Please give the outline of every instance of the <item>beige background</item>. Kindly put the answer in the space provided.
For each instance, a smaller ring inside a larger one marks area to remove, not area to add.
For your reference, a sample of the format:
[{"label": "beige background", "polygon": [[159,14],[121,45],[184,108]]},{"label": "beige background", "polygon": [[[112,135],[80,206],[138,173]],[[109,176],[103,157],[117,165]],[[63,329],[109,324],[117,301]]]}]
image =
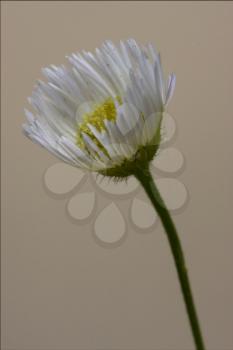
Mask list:
[{"label": "beige background", "polygon": [[186,209],[175,218],[186,254],[194,293],[208,349],[213,350],[233,349],[233,301],[232,254],[233,233],[232,196],[232,178],[233,118],[232,114],[233,4],[229,2],[166,2],[19,2],[2,2],[2,80],[2,153],[3,169],[2,294],[2,348],[19,350],[102,349],[182,350],[193,349],[193,344],[167,242],[160,225],[154,233],[146,235],[136,233],[130,227],[127,240],[117,249],[105,249],[96,244],[91,234],[91,223],[80,226],[68,220],[65,211],[66,199],[58,200],[50,197],[43,188],[42,181],[44,170],[57,161],[21,135],[21,124],[24,120],[23,109],[35,81],[40,75],[40,68],[51,63],[58,64],[63,63],[65,55],[83,48],[91,50],[98,46],[107,38],[117,41],[122,38],[133,37],[142,42],[152,41],[161,51],[166,71],[174,71],[177,76],[177,88],[169,110],[178,122],[179,132],[175,144],[186,157],[186,169],[180,177],[189,190],[190,200]]}]

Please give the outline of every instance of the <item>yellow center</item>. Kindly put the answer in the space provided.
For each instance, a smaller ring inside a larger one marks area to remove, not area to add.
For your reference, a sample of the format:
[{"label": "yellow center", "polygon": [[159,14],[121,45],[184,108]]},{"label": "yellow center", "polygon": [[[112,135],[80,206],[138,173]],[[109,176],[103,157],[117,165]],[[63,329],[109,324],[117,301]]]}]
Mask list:
[{"label": "yellow center", "polygon": [[[109,97],[103,103],[96,106],[92,112],[84,114],[82,118],[82,122],[78,125],[77,134],[77,145],[82,148],[86,147],[85,146],[83,140],[82,134],[83,132],[89,136],[101,149],[102,147],[89,128],[88,125],[89,124],[93,125],[98,131],[102,131],[106,129],[105,128],[104,120],[116,121],[116,109],[115,104],[113,98]],[[117,99],[120,103],[120,98],[117,97]]]}]

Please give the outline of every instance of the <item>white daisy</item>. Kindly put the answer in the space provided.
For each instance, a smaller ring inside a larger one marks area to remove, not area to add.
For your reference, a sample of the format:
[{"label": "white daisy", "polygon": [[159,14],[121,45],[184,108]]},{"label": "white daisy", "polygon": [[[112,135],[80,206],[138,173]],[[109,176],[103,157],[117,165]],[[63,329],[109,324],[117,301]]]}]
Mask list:
[{"label": "white daisy", "polygon": [[39,144],[64,161],[72,165],[110,176],[124,177],[132,174],[135,166],[142,166],[153,158],[157,150],[160,140],[160,126],[163,113],[167,104],[173,93],[175,85],[175,77],[172,73],[165,82],[159,54],[151,44],[144,46],[137,44],[135,40],[130,39],[115,46],[111,41],[106,41],[101,48],[92,53],[86,51],[68,56],[69,66],[52,67],[41,70],[47,79],[47,83],[39,80],[29,101],[36,111],[35,115],[26,110],[27,123],[23,125],[24,133],[33,141]]},{"label": "white daisy", "polygon": [[[175,87],[175,77],[172,73],[166,81],[164,79],[159,55],[151,44],[144,46],[138,45],[134,40],[130,39],[116,46],[107,40],[100,49],[96,49],[95,54],[84,51],[80,54],[73,54],[68,58],[71,65],[58,67],[53,66],[42,70],[49,81],[45,82],[39,81],[29,101],[37,112],[36,116],[26,110],[27,122],[23,127],[24,132],[29,138],[47,149],[59,158],[71,165],[100,173],[107,176],[122,177],[134,175],[143,187],[160,218],[168,238],[178,275],[191,327],[197,350],[204,350],[204,344],[193,300],[182,249],[175,226],[150,172],[149,164],[158,150],[161,134],[160,130],[163,113]],[[124,222],[118,220],[124,234]],[[97,225],[101,227],[101,215]],[[114,211],[110,208],[109,215]]]}]

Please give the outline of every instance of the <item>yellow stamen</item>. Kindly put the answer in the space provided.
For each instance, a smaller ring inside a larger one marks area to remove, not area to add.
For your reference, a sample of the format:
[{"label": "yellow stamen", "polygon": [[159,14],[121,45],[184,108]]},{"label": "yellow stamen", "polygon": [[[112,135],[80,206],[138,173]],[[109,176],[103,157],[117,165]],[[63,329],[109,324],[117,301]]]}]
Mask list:
[{"label": "yellow stamen", "polygon": [[[88,123],[93,125],[98,131],[102,131],[106,129],[105,128],[104,120],[116,121],[116,109],[115,104],[113,98],[109,97],[101,104],[97,105],[93,111],[89,113],[84,114],[82,118],[82,122],[78,125],[77,134],[77,145],[80,147],[85,148],[82,135],[83,132],[87,134],[99,147],[101,146],[98,141],[88,127]],[[118,102],[121,103],[121,101],[120,97],[117,97]]]}]

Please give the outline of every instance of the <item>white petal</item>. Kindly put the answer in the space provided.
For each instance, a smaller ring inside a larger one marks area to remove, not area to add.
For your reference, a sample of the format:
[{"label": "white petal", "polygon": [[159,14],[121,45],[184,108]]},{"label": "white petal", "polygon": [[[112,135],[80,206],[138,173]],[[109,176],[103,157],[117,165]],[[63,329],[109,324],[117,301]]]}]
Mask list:
[{"label": "white petal", "polygon": [[154,113],[147,117],[144,123],[142,131],[142,143],[143,145],[150,144],[157,133],[158,129],[159,125],[160,127],[160,123],[162,116],[162,115],[159,111],[158,113]]},{"label": "white petal", "polygon": [[92,112],[95,107],[95,105],[94,101],[86,101],[84,102],[79,104],[77,109],[76,112],[76,122],[78,123],[82,123],[84,115]]},{"label": "white petal", "polygon": [[118,159],[119,157],[118,153],[115,150],[113,146],[113,142],[111,139],[111,138],[106,131],[99,132],[94,126],[88,123],[89,124],[87,124],[90,130],[103,147],[104,147],[108,154],[111,160],[112,159]]},{"label": "white petal", "polygon": [[116,123],[114,123],[108,120],[104,120],[105,126],[111,138],[112,142],[112,146],[116,152],[122,159],[126,158],[130,158],[131,154],[132,156],[132,151],[130,146],[124,143],[122,139],[122,135]]},{"label": "white petal", "polygon": [[176,129],[176,123],[174,118],[169,114],[165,112],[164,111],[161,125],[161,144],[165,144],[170,141],[172,140],[175,135]]},{"label": "white petal", "polygon": [[83,166],[85,168],[92,168],[94,162],[94,160],[90,157],[88,155],[85,151],[82,150],[66,137],[61,137],[59,140],[59,145],[65,149],[73,160],[75,162],[79,165]]},{"label": "white petal", "polygon": [[167,105],[172,97],[175,89],[176,81],[176,76],[173,74],[172,73],[169,77],[167,90],[165,104]]},{"label": "white petal", "polygon": [[155,97],[159,110],[161,111],[163,107],[164,102],[163,97],[163,87],[161,75],[160,66],[158,62],[159,61],[156,61],[154,67],[154,74],[155,84],[156,92]]},{"label": "white petal", "polygon": [[25,110],[24,109],[27,120],[29,124],[33,123],[35,120],[35,116],[32,114],[34,113],[32,113],[26,109]]},{"label": "white petal", "polygon": [[123,135],[125,135],[135,129],[139,121],[140,116],[138,110],[132,105],[128,103],[124,103],[117,108],[117,118],[116,122],[118,127]]},{"label": "white petal", "polygon": [[[103,152],[96,144],[86,133],[82,132],[82,134],[83,140],[87,148],[91,153],[94,156],[96,152],[99,156],[99,160],[104,163],[104,164],[109,162],[109,159]],[[96,162],[98,159],[98,158],[96,158]]]},{"label": "white petal", "polygon": [[79,56],[74,57],[76,58],[74,59],[71,57],[69,58],[72,64],[74,64],[78,70],[83,72],[84,73],[86,78],[88,78],[88,81],[94,83],[96,87],[103,96],[107,96],[109,95],[114,96],[114,91],[105,79],[103,73],[102,75],[89,63],[79,55]]}]

